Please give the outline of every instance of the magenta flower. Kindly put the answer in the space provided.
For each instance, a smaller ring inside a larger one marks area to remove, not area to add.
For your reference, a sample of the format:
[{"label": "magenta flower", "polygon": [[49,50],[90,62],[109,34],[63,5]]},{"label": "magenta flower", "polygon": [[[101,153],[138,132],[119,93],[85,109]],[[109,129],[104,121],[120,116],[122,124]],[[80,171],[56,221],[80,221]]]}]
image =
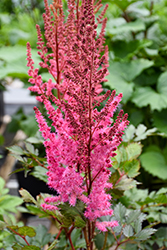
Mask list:
[{"label": "magenta flower", "polygon": [[[32,85],[29,89],[38,94],[36,99],[44,104],[49,118],[52,122],[55,132],[53,133],[39,110],[35,107],[36,118],[45,141],[46,154],[48,165],[48,184],[50,188],[55,189],[58,193],[58,197],[48,197],[45,201],[46,203],[42,205],[44,209],[54,210],[59,208],[60,203],[69,202],[70,206],[75,206],[77,200],[82,201],[85,205],[85,210],[84,215],[87,219],[90,242],[94,234],[95,225],[100,231],[106,231],[108,227],[112,227],[119,224],[113,221],[107,222],[101,222],[97,220],[104,215],[112,215],[111,202],[112,197],[106,192],[113,187],[109,182],[112,159],[119,144],[124,130],[128,123],[127,118],[127,114],[123,115],[123,110],[120,111],[115,123],[113,121],[113,115],[117,108],[122,98],[122,93],[115,97],[115,91],[102,94],[102,88],[101,83],[107,80],[105,78],[108,73],[108,47],[104,46],[105,38],[104,36],[106,23],[104,16],[107,6],[104,9],[99,17],[95,18],[95,14],[101,6],[100,2],[93,6],[93,0],[83,0],[81,6],[73,0],[68,0],[68,16],[66,22],[64,18],[61,0],[54,0],[54,4],[49,7],[46,0],[45,1],[45,8],[46,12],[43,16],[45,24],[45,30],[46,46],[44,46],[39,26],[37,24],[39,54],[42,60],[40,66],[47,69],[54,81],[50,78],[48,82],[43,82],[41,77],[38,73],[38,69],[34,69],[33,62],[31,58],[31,51],[29,43],[27,45],[27,51],[30,81]],[[108,98],[105,106],[100,111],[96,108]],[[101,24],[101,32],[97,36],[97,25]],[[57,98],[53,94],[53,90],[57,90]]]}]

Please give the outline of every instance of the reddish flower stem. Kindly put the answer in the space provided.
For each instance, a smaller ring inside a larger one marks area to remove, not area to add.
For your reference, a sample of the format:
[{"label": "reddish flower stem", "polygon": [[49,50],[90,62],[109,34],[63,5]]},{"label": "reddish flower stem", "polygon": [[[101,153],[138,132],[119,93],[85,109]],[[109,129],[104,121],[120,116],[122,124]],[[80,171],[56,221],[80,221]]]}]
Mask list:
[{"label": "reddish flower stem", "polygon": [[23,236],[18,233],[18,232],[11,228],[10,229],[11,231],[22,238],[26,243],[28,245],[30,245],[26,239],[26,236]]},{"label": "reddish flower stem", "polygon": [[[58,39],[57,35],[58,37],[57,32],[57,22],[56,24],[55,31],[55,35],[56,49],[56,57],[55,55],[56,59],[57,73],[57,83],[59,86],[60,82],[60,72],[59,67],[58,52],[59,49],[58,44]],[[60,92],[58,88],[57,91],[58,98],[60,101]]]},{"label": "reddish flower stem", "polygon": [[63,229],[64,228],[60,228],[60,229],[55,239],[57,240],[59,237]]}]

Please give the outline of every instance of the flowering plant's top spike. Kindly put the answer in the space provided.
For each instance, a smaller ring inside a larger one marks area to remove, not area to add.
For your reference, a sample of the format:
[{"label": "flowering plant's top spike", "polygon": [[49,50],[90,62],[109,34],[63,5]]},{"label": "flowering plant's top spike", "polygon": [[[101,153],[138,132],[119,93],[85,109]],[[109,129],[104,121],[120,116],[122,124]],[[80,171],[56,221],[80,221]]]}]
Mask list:
[{"label": "flowering plant's top spike", "polygon": [[[103,18],[107,7],[106,6],[96,21],[95,14],[101,7],[100,1],[96,4],[90,0],[83,0],[81,6],[73,0],[68,0],[68,16],[65,22],[61,0],[55,0],[49,9],[47,1],[45,0],[45,8],[46,12],[44,15],[46,46],[43,42],[39,26],[37,25],[39,54],[42,60],[40,66],[47,69],[52,77],[47,82],[43,82],[42,78],[38,73],[38,69],[34,69],[29,43],[27,46],[28,61],[30,81],[32,85],[29,89],[37,93],[37,100],[44,103],[48,116],[52,123],[51,126],[55,128],[55,133],[51,132],[51,127],[48,126],[43,116],[37,108],[35,108],[36,118],[45,141],[46,154],[48,165],[48,185],[57,191],[60,196],[48,198],[43,206],[44,209],[57,209],[60,202],[69,202],[70,206],[75,206],[77,199],[85,203],[85,210],[84,215],[87,220],[96,223],[97,219],[105,215],[111,215],[112,211],[110,202],[112,197],[106,191],[113,186],[109,183],[110,173],[109,168],[112,168],[112,157],[115,156],[115,151],[122,140],[121,138],[124,128],[128,125],[127,115],[123,115],[123,111],[120,112],[115,123],[113,123],[113,115],[118,107],[123,94],[116,95],[115,91],[102,94],[102,88],[101,83],[107,80],[105,78],[108,73],[108,48],[104,44],[105,40],[104,33],[105,35],[106,18]],[[116,222],[100,224],[99,221],[96,225],[98,229],[105,231],[107,227],[118,224]],[[108,99],[105,106],[99,111],[98,107],[105,99]],[[97,35],[97,24],[102,23],[101,32]],[[53,95],[53,90],[57,90],[57,96]],[[54,107],[56,103],[57,108]]]}]

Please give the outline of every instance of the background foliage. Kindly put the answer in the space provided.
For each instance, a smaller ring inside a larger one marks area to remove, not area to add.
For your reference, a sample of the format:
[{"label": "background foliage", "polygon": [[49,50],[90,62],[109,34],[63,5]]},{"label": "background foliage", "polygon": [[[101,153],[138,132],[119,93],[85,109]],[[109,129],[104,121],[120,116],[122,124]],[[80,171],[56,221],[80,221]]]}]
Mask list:
[{"label": "background foliage", "polygon": [[[109,82],[103,86],[111,89],[115,88],[118,92],[123,92],[123,100],[122,104],[125,111],[128,112],[131,125],[137,126],[142,123],[149,129],[154,129],[154,133],[142,142],[144,146],[142,154],[140,158],[142,167],[142,174],[137,178],[143,183],[143,187],[147,187],[151,190],[157,189],[162,185],[166,185],[167,174],[166,169],[167,164],[166,159],[166,153],[167,147],[166,143],[167,129],[167,122],[166,118],[167,110],[167,74],[166,70],[167,48],[166,44],[167,40],[167,35],[165,27],[167,22],[166,12],[167,12],[167,1],[133,1],[122,1],[110,0],[108,15],[109,19],[106,33],[107,43],[110,50],[110,65],[109,67],[110,75],[108,76]],[[132,134],[134,132],[132,128]]]}]

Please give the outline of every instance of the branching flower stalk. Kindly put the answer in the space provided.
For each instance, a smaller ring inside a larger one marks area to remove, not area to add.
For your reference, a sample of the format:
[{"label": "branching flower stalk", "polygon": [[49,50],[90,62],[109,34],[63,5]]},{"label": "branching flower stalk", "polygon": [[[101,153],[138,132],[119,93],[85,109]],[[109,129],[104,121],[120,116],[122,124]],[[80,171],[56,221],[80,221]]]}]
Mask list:
[{"label": "branching flower stalk", "polygon": [[[59,210],[59,204],[67,202],[72,206],[75,206],[77,201],[83,202],[85,206],[84,215],[86,225],[83,230],[88,250],[92,250],[95,227],[101,231],[107,231],[108,229],[118,225],[117,221],[110,221],[100,222],[98,219],[103,216],[112,215],[113,211],[111,208],[111,197],[106,191],[113,187],[109,180],[111,174],[109,168],[112,168],[112,159],[119,144],[124,130],[128,123],[127,118],[127,114],[124,115],[122,109],[119,113],[115,123],[113,123],[113,115],[121,100],[123,94],[115,95],[115,91],[102,94],[102,88],[101,83],[107,81],[105,78],[108,73],[108,47],[104,46],[105,40],[104,34],[105,34],[106,19],[104,16],[107,8],[107,4],[96,19],[95,14],[102,6],[100,1],[84,0],[81,2],[73,0],[68,0],[68,16],[65,22],[61,0],[54,0],[53,4],[48,6],[47,0],[44,0],[45,4],[45,12],[43,16],[44,21],[46,45],[44,43],[39,26],[37,24],[38,42],[39,54],[42,60],[40,64],[41,67],[47,69],[52,77],[47,82],[43,82],[38,69],[34,69],[34,63],[31,57],[31,50],[29,42],[27,45],[28,67],[29,80],[32,85],[29,89],[37,94],[37,100],[43,103],[47,111],[48,116],[56,132],[52,132],[45,119],[37,107],[34,108],[39,126],[39,129],[44,137],[48,167],[48,183],[49,187],[57,191],[58,196],[48,197],[42,207],[46,210]],[[107,99],[105,107],[98,111],[98,106]],[[97,35],[97,26],[101,25],[101,31]],[[57,98],[52,92],[57,89]]]}]

